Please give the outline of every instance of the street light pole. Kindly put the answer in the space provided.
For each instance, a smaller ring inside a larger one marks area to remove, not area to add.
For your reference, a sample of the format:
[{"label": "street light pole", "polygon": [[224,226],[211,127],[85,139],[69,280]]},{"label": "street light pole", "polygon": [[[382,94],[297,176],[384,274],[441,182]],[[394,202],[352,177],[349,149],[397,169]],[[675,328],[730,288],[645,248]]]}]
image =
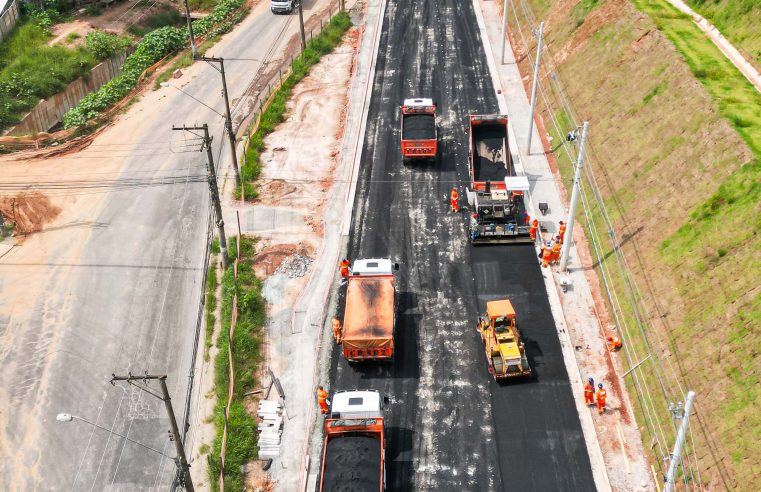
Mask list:
[{"label": "street light pole", "polygon": [[222,80],[222,94],[225,102],[226,112],[226,129],[230,143],[232,161],[237,186],[241,186],[241,179],[238,167],[238,163],[236,145],[236,139],[234,131],[226,82],[226,79],[224,67],[224,59],[220,57],[195,57],[195,59],[205,61],[210,64],[215,63],[219,63],[219,69],[216,69],[220,72]]},{"label": "street light pole", "polygon": [[184,5],[186,14],[187,24],[189,34],[190,46],[191,44],[192,57],[195,58],[197,53],[197,51],[192,25],[192,21],[189,7],[188,0],[184,0]]},{"label": "street light pole", "polygon": [[[134,376],[130,373],[126,376],[117,376],[113,374],[110,382],[113,386],[116,381],[125,381],[143,391],[162,400],[164,402],[170,422],[172,438],[175,444],[180,468],[179,478],[181,483],[187,492],[194,492],[194,488],[189,470],[189,465],[187,461],[182,440],[178,429],[166,383],[167,375],[152,375]],[[162,392],[161,396],[145,387],[134,383],[141,381],[146,385],[151,380],[159,380]]]},{"label": "street light pole", "polygon": [[172,130],[191,131],[197,131],[201,130],[204,132],[202,150],[206,149],[207,153],[209,176],[208,178],[210,190],[217,220],[218,233],[219,237],[223,269],[227,268],[229,261],[228,251],[221,205],[218,189],[211,145],[212,139],[209,135],[208,128],[208,124],[198,127],[190,127],[186,126],[178,127],[173,126]]},{"label": "street light pole", "polygon": [[571,201],[567,219],[567,228],[564,236],[559,267],[560,272],[565,272],[567,268],[568,258],[573,235],[574,218],[580,191],[581,171],[583,165],[586,141],[589,123],[584,121],[583,126],[580,147],[574,177]]},{"label": "street light pole", "polygon": [[539,27],[537,47],[532,88],[530,110],[530,115],[527,145],[526,151],[527,155],[530,155],[532,138],[534,125],[534,119],[536,104],[536,99],[539,76],[539,70],[542,46],[544,22],[541,22]]},{"label": "street light pole", "polygon": [[681,462],[681,457],[687,429],[689,424],[689,419],[695,395],[695,391],[688,391],[686,400],[683,411],[681,413],[681,423],[676,440],[673,452],[672,452],[668,470],[665,479],[665,487],[664,492],[670,492],[674,490],[675,484],[675,478],[678,467]]}]

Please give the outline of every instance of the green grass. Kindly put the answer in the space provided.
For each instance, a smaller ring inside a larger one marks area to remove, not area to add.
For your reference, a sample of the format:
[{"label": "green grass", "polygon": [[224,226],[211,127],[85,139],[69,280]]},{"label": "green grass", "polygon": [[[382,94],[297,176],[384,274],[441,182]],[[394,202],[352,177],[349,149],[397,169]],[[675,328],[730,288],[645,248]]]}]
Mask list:
[{"label": "green grass", "polygon": [[[246,198],[250,200],[254,199],[259,195],[254,184],[261,172],[261,166],[260,157],[265,148],[264,139],[270,133],[284,120],[286,105],[296,84],[306,76],[313,65],[317,64],[322,56],[331,52],[340,42],[343,35],[352,25],[349,15],[344,11],[335,15],[321,33],[308,42],[305,51],[294,60],[291,73],[276,91],[270,102],[265,108],[259,120],[259,124],[254,134],[250,137],[241,168],[242,185],[244,189]],[[239,199],[241,190],[238,186],[235,191],[235,196]]]},{"label": "green grass", "polygon": [[209,362],[210,350],[212,345],[213,335],[216,319],[215,313],[217,305],[217,298],[216,294],[218,285],[218,281],[216,263],[216,259],[219,252],[219,243],[216,237],[212,243],[211,254],[211,259],[207,270],[205,290],[205,304],[206,308],[205,312],[206,320],[206,324],[204,352],[204,360]]},{"label": "green grass", "polygon": [[207,12],[211,10],[218,4],[219,0],[189,0],[189,6],[192,12],[199,11]]},{"label": "green grass", "polygon": [[576,19],[575,23],[575,27],[579,27],[583,24],[585,20],[587,15],[601,4],[601,0],[580,0],[572,9],[572,16]]},{"label": "green grass", "polygon": [[[254,275],[253,268],[255,239],[243,236],[241,240],[241,252],[238,267],[238,281],[236,286],[234,282],[232,263],[235,257],[235,247],[230,248],[231,266],[223,273],[222,286],[222,332],[218,339],[219,352],[215,360],[215,389],[217,400],[215,411],[216,435],[211,453],[208,458],[210,482],[214,491],[219,489],[218,479],[220,471],[219,458],[228,388],[228,340],[227,333],[231,322],[233,297],[237,287],[238,300],[238,315],[236,329],[231,341],[234,360],[234,369],[235,386],[228,421],[228,435],[225,474],[225,490],[244,490],[242,466],[255,457],[258,450],[255,418],[246,411],[243,394],[257,387],[256,375],[262,360],[263,327],[266,320],[266,304],[262,295],[262,282]],[[233,236],[229,244],[236,244]]]},{"label": "green grass", "polygon": [[757,0],[686,0],[688,4],[720,30],[736,47],[747,55],[755,62],[757,67],[761,66],[761,15],[761,3]]},{"label": "green grass", "polygon": [[139,22],[128,27],[128,32],[138,37],[142,37],[149,32],[164,26],[182,26],[183,22],[178,10],[174,7],[169,5],[162,5],[159,10]]},{"label": "green grass", "polygon": [[703,85],[711,96],[718,102],[721,113],[733,126],[757,156],[761,154],[761,95],[756,90],[694,23],[690,18],[680,12],[663,0],[634,0],[633,2],[638,9],[650,16],[658,28],[669,38],[697,78]]},{"label": "green grass", "polygon": [[98,61],[94,55],[84,47],[71,48],[58,45],[50,47],[46,45],[51,36],[39,23],[25,18],[16,27],[10,36],[0,44],[0,131],[15,124],[42,99],[49,97],[65,89],[68,84],[77,78],[86,74]]}]

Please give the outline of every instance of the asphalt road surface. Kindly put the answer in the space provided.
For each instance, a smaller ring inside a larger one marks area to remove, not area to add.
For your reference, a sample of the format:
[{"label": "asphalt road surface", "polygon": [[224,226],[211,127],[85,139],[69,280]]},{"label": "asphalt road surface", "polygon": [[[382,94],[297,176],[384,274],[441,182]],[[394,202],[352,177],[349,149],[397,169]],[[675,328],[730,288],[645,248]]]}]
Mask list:
[{"label": "asphalt road surface", "polygon": [[[181,426],[202,284],[209,204],[205,153],[200,153],[197,137],[172,131],[172,125],[208,123],[214,139],[213,148],[220,169],[229,165],[227,144],[221,151],[223,120],[210,109],[175,89],[163,88],[165,98],[149,108],[138,102],[131,111],[140,111],[141,131],[124,135],[121,144],[105,146],[96,141],[77,158],[91,158],[94,166],[116,154],[129,154],[117,179],[126,184],[107,191],[96,209],[84,212],[75,227],[92,227],[88,241],[70,251],[67,244],[57,245],[37,263],[22,261],[27,252],[22,245],[13,260],[0,261],[0,306],[4,276],[11,273],[23,284],[25,272],[47,270],[53,279],[38,298],[30,299],[28,308],[9,306],[10,318],[0,317],[0,396],[0,490],[166,490],[174,475],[174,445],[168,438],[169,424],[162,401],[124,383],[113,386],[107,383],[112,373],[165,374],[179,424]],[[219,46],[210,49],[210,54],[227,58],[225,66],[233,107],[243,110],[237,102],[264,59],[283,51],[286,42],[299,31],[297,16],[272,16],[265,3]],[[182,90],[223,113],[219,73],[205,65]],[[80,420],[67,423],[56,422],[56,413],[71,413],[105,428],[99,429]],[[164,176],[176,176],[175,184],[163,186],[138,186]],[[308,1],[307,8],[326,7],[328,0]],[[115,432],[154,449],[153,451],[121,438]],[[186,84],[190,75],[171,83]],[[149,386],[159,392],[156,381]]]},{"label": "asphalt road surface", "polygon": [[[396,359],[392,364],[350,366],[335,349],[330,372],[332,389],[376,388],[392,400],[387,409],[387,479],[389,490],[513,490],[518,491],[595,490],[589,459],[534,249],[527,245],[471,247],[467,241],[466,212],[450,213],[448,201],[452,186],[464,187],[468,181],[467,114],[499,112],[471,2],[452,0],[432,2],[389,0],[380,46],[357,191],[349,248],[350,258],[389,256],[399,263]],[[528,381],[498,384],[490,378],[474,322],[488,300],[505,297],[513,300],[535,377]],[[441,150],[439,163],[402,165],[399,147],[399,104],[408,97],[431,97],[438,103]],[[339,294],[339,312],[344,306]]]}]

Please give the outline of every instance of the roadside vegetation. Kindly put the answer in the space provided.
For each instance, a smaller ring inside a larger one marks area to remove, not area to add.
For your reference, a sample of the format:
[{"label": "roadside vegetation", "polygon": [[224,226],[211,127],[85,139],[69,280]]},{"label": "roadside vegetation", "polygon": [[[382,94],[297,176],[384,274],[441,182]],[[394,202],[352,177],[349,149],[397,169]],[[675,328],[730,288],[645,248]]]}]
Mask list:
[{"label": "roadside vegetation", "polygon": [[[221,314],[222,332],[217,340],[218,353],[214,362],[216,403],[214,415],[216,434],[211,453],[208,457],[210,482],[214,491],[219,490],[220,454],[225,412],[228,396],[229,380],[228,367],[229,363],[228,346],[232,349],[234,364],[234,391],[228,419],[228,432],[225,468],[225,490],[244,490],[244,475],[242,468],[247,462],[255,458],[258,449],[255,417],[246,410],[245,394],[257,388],[259,384],[257,378],[262,360],[263,330],[266,319],[266,304],[262,294],[262,281],[255,276],[253,266],[256,239],[242,235],[240,241],[240,252],[237,285],[234,279],[233,263],[236,255],[236,247],[230,247],[230,265],[222,275],[222,299]],[[237,291],[238,314],[236,326],[232,339],[228,341],[228,333],[232,318],[234,295]],[[231,238],[230,244],[235,245],[235,238]]]},{"label": "roadside vegetation", "polygon": [[[15,124],[42,99],[47,98],[65,89],[69,83],[82,76],[86,76],[96,64],[126,49],[131,41],[127,38],[96,31],[87,34],[81,46],[69,47],[59,44],[48,46],[48,42],[52,39],[51,26],[62,17],[52,8],[41,12],[28,5],[22,18],[9,37],[0,44],[0,131]],[[70,36],[64,42],[73,42],[78,37]]]},{"label": "roadside vegetation", "polygon": [[[291,72],[283,81],[281,85],[274,93],[260,117],[256,130],[250,137],[241,168],[242,185],[244,190],[246,199],[252,200],[259,196],[255,183],[261,172],[261,166],[260,157],[265,148],[264,140],[285,118],[286,103],[290,99],[292,91],[296,84],[308,75],[310,68],[319,62],[322,56],[331,52],[340,42],[343,35],[352,25],[349,15],[345,12],[339,12],[331,20],[321,33],[308,42],[305,51],[294,60],[291,68]],[[235,197],[240,198],[241,188],[237,187],[235,191]]]},{"label": "roadside vegetation", "polygon": [[210,358],[210,352],[213,342],[213,334],[216,322],[217,294],[217,290],[219,282],[216,265],[217,258],[220,252],[219,242],[218,238],[214,238],[210,253],[211,257],[207,268],[205,290],[205,320],[206,324],[204,350],[204,360],[208,362]]},{"label": "roadside vegetation", "polygon": [[750,57],[758,69],[761,69],[761,19],[761,3],[757,0],[686,0],[687,4],[717,27],[739,50]]},{"label": "roadside vegetation", "polygon": [[[573,161],[565,152],[564,136],[577,122],[591,120],[587,165],[595,169],[598,185],[639,292],[633,295],[645,317],[644,336],[639,330],[629,300],[631,287],[617,274],[618,268],[601,210],[593,204],[590,209],[591,224],[580,218],[589,239],[591,229],[599,231],[604,263],[614,271],[609,285],[623,303],[625,343],[641,358],[650,351],[659,357],[665,373],[646,362],[638,369],[653,394],[652,417],[646,414],[647,403],[629,377],[626,381],[646,449],[657,472],[662,472],[664,451],[654,445],[662,426],[667,441],[673,445],[674,431],[664,391],[675,401],[681,398],[676,381],[697,392],[697,417],[692,423],[694,437],[687,450],[698,457],[702,482],[711,488],[756,490],[761,486],[753,447],[761,434],[761,417],[757,413],[759,361],[756,352],[760,344],[761,298],[757,279],[761,277],[761,215],[758,210],[761,203],[761,99],[752,87],[692,21],[662,0],[582,1],[567,10],[545,0],[528,0],[539,19],[547,20],[546,41],[558,65],[552,66],[563,86],[562,93],[549,77],[544,78],[551,109],[540,99],[539,105],[566,188],[570,189]],[[514,36],[522,44],[513,16],[510,20]],[[522,20],[524,36],[536,25]],[[563,107],[564,100],[574,107],[573,117]],[[530,73],[532,69],[524,59],[520,71]],[[629,368],[623,352],[619,358],[625,371]],[[698,477],[689,473],[681,478],[696,482]],[[662,389],[657,378],[664,378],[667,389]],[[587,187],[587,201],[595,203]]]},{"label": "roadside vegetation", "polygon": [[[135,88],[144,72],[157,62],[187,45],[188,41],[188,30],[184,27],[165,26],[148,33],[137,46],[133,54],[128,57],[122,69],[122,73],[107,83],[97,91],[89,94],[65,115],[63,123],[65,128],[85,125],[87,121],[97,117],[103,111],[128,95],[131,90]],[[245,2],[241,0],[222,0],[209,15],[193,22],[194,35],[198,38],[215,38],[232,29],[234,19],[240,20],[246,12],[237,12]]]}]

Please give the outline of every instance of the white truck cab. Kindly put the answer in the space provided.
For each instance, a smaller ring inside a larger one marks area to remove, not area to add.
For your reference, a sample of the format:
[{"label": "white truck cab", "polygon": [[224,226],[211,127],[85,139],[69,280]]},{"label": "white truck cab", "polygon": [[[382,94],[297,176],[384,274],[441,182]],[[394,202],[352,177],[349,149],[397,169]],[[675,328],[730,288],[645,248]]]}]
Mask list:
[{"label": "white truck cab", "polygon": [[382,417],[382,401],[378,390],[347,390],[334,393],[332,400],[331,413],[334,417],[347,418],[357,418],[362,419]]}]

